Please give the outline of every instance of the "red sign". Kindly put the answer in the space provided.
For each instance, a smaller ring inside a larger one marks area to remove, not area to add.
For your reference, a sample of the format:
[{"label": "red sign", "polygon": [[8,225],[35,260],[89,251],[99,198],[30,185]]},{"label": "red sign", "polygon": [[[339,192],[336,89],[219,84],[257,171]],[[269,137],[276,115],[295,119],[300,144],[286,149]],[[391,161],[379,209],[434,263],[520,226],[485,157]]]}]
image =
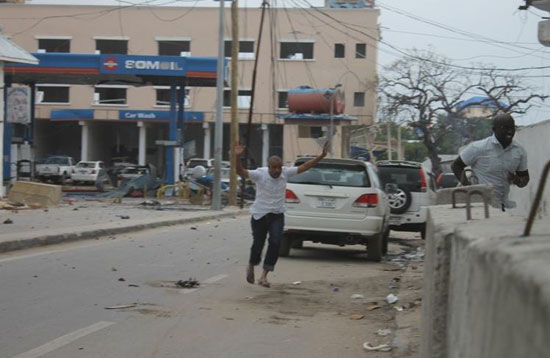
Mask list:
[{"label": "red sign", "polygon": [[107,58],[103,64],[104,67],[109,70],[115,70],[117,69],[119,65],[116,58]]}]

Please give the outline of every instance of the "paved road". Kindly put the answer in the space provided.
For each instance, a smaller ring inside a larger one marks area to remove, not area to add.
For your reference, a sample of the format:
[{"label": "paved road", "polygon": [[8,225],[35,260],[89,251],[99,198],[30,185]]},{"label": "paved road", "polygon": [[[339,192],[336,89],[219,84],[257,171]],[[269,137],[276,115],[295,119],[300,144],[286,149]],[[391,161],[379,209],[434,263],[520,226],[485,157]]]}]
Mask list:
[{"label": "paved road", "polygon": [[[396,311],[388,307],[370,312],[365,308],[374,302],[382,303],[395,272],[392,264],[366,262],[364,250],[309,246],[280,261],[271,290],[244,282],[244,273],[250,241],[250,232],[247,216],[146,231],[141,233],[27,250],[0,255],[0,357],[4,358],[173,357],[324,357],[364,355],[361,346],[366,338],[383,343],[381,338],[371,336],[377,329],[388,328]],[[174,281],[195,278],[202,284],[196,289],[179,289],[174,287]],[[349,320],[351,314],[362,312],[369,315],[368,320]],[[353,293],[362,293],[365,298],[358,301],[349,299]],[[123,305],[133,305],[129,308],[105,309]],[[372,353],[372,357],[383,357],[385,353]],[[400,247],[393,245],[391,250],[400,251]]]}]

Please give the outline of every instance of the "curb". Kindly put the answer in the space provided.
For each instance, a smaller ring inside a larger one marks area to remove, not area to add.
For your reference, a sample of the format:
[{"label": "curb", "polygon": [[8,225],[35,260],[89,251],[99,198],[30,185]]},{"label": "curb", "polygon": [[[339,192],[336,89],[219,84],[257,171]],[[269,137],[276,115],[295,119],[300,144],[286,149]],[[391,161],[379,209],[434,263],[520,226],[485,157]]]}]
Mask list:
[{"label": "curb", "polygon": [[122,226],[118,225],[116,226],[98,229],[94,229],[80,232],[71,232],[41,236],[25,239],[17,239],[8,241],[0,242],[0,253],[8,252],[36,247],[96,238],[104,236],[136,232],[159,227],[189,224],[205,221],[241,215],[248,212],[247,210],[239,210],[239,211],[207,215],[190,218],[185,218],[159,221],[141,224],[133,224]]}]

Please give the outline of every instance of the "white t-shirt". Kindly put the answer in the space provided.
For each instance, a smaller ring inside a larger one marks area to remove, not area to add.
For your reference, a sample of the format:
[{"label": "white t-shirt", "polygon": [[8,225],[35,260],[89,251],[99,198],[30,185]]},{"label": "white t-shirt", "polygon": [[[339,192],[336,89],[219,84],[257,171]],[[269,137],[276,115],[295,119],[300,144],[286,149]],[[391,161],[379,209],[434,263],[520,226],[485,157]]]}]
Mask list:
[{"label": "white t-shirt", "polygon": [[460,154],[462,161],[467,165],[471,166],[473,173],[480,184],[491,184],[493,185],[498,206],[503,203],[505,207],[511,208],[515,207],[515,203],[508,200],[509,189],[508,174],[527,170],[527,154],[524,148],[517,142],[514,139],[511,144],[504,149],[497,138],[493,135],[485,139],[470,143]]},{"label": "white t-shirt", "polygon": [[274,178],[269,174],[267,166],[248,171],[249,178],[256,183],[256,193],[255,200],[250,209],[250,211],[256,221],[269,213],[283,213],[286,211],[285,200],[285,191],[288,178],[297,174],[298,167],[294,166],[295,167],[282,167],[282,172],[278,178]]}]

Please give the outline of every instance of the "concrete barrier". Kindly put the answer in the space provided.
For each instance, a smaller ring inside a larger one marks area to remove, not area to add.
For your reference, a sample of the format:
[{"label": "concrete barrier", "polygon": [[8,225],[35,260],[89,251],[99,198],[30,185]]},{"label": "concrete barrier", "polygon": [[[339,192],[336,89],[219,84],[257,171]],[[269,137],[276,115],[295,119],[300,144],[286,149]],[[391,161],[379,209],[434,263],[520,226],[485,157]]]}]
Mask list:
[{"label": "concrete barrier", "polygon": [[60,203],[62,194],[61,187],[62,186],[39,183],[17,181],[12,186],[8,194],[8,200],[18,203],[26,204],[30,206],[34,205],[46,207],[58,205]]},{"label": "concrete barrier", "polygon": [[550,299],[550,250],[549,223],[541,221],[535,223],[532,236],[527,238],[521,237],[525,223],[525,217],[515,217],[496,209],[490,208],[491,219],[483,219],[482,205],[476,204],[473,213],[474,220],[466,221],[461,209],[451,209],[449,205],[430,207],[426,246],[426,257],[423,293],[421,357],[470,358],[512,358],[525,357],[534,358],[550,356]]},{"label": "concrete barrier", "polygon": [[[491,185],[472,185],[468,186],[464,186],[453,188],[437,189],[437,205],[448,204],[452,204],[452,194],[456,189],[465,190],[468,192],[479,191],[483,193],[487,198],[490,198],[490,203],[494,203],[495,201],[493,186]],[[466,201],[467,194],[461,193],[456,194],[456,203],[465,203]],[[481,202],[484,200],[478,195],[472,195],[471,198],[472,202]]]}]

